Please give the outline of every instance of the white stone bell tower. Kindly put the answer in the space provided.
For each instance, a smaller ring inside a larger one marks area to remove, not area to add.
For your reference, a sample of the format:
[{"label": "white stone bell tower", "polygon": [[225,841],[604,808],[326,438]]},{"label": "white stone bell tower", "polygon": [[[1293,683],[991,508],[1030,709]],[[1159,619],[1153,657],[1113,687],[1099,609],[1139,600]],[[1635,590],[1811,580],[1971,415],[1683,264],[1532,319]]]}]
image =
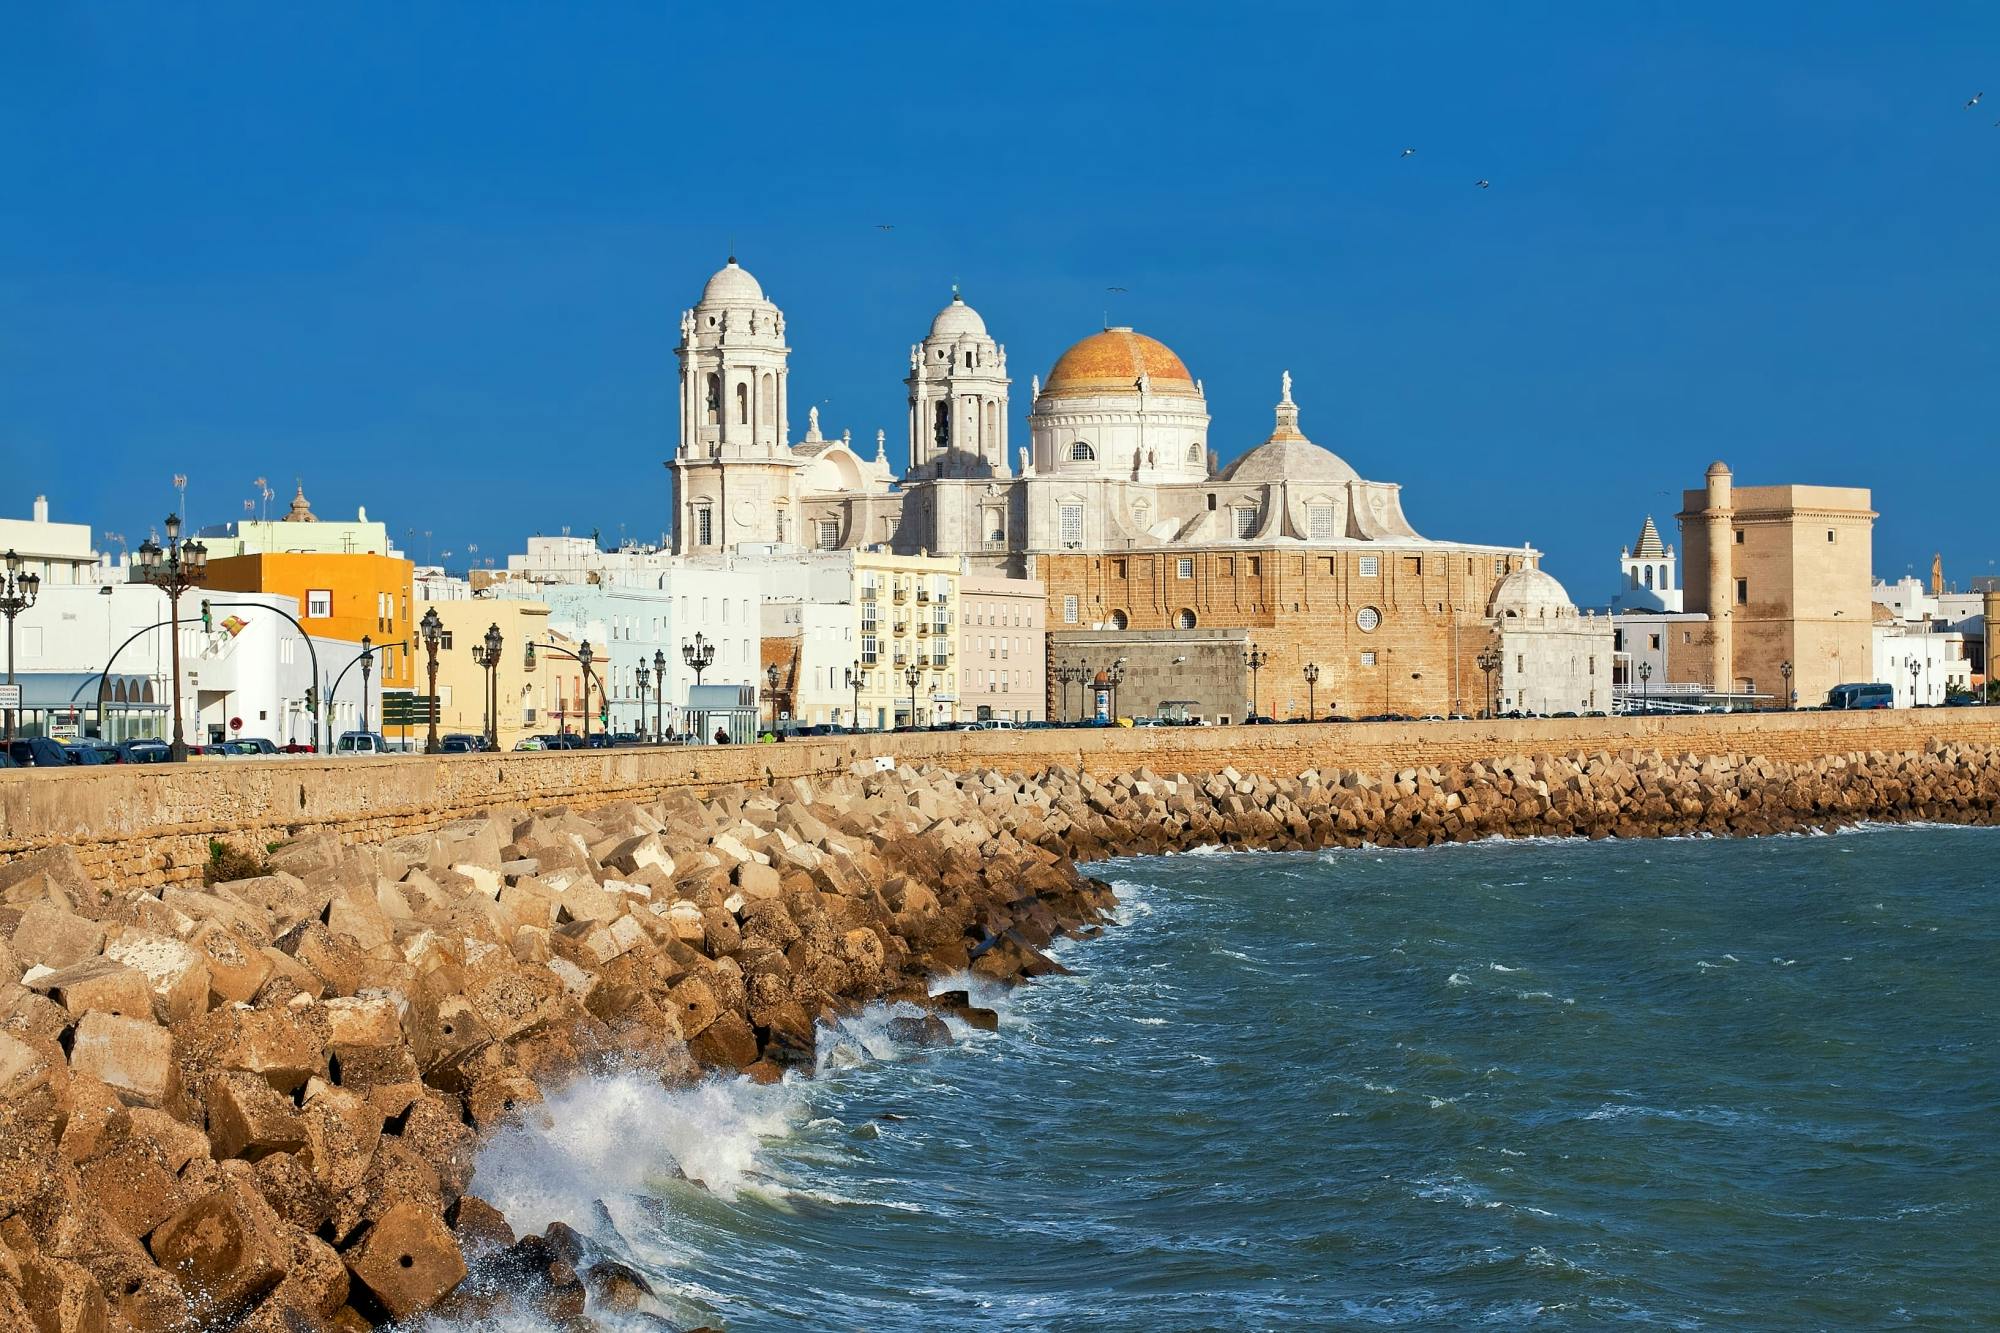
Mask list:
[{"label": "white stone bell tower", "polygon": [[964,479],[1012,477],[1008,446],[1008,386],[1004,347],[991,338],[979,313],[963,301],[954,285],[952,301],[934,319],[926,339],[911,350],[911,372],[906,381],[909,391],[910,478],[915,479]]},{"label": "white stone bell tower", "polygon": [[707,281],[699,303],[680,318],[680,442],[672,463],[675,495],[674,550],[678,553],[715,552],[742,544],[796,540],[801,462],[791,456],[787,425],[788,357],[783,313],[766,298],[759,283],[733,257]]}]

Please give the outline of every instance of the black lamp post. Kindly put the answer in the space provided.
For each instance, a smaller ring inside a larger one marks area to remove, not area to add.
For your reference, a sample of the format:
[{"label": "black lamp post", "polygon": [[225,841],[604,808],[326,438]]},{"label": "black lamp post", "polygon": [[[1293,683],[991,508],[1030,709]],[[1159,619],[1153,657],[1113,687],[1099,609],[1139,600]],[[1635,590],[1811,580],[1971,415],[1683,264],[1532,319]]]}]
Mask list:
[{"label": "black lamp post", "polygon": [[645,708],[646,696],[648,691],[647,666],[642,660],[635,668],[635,679],[639,702],[637,724],[635,730],[643,737],[644,732]]},{"label": "black lamp post", "polygon": [[655,692],[655,726],[654,739],[656,744],[664,739],[663,721],[664,677],[667,661],[663,650],[656,649],[653,660]]},{"label": "black lamp post", "polygon": [[1315,705],[1315,687],[1321,673],[1316,663],[1308,663],[1303,669],[1302,673],[1308,687],[1308,718],[1316,722],[1317,716]]},{"label": "black lamp post", "polygon": [[1068,693],[1070,684],[1075,677],[1070,664],[1057,664],[1052,673],[1059,687],[1058,720],[1066,720],[1068,713]]},{"label": "black lamp post", "polygon": [[1783,701],[1783,709],[1789,712],[1795,703],[1790,687],[1790,680],[1794,670],[1792,662],[1788,659],[1781,663],[1780,672],[1784,682],[1785,697]]},{"label": "black lamp post", "polygon": [[1244,661],[1251,671],[1253,680],[1252,689],[1252,707],[1251,714],[1253,719],[1260,715],[1258,709],[1258,676],[1261,669],[1268,662],[1268,653],[1253,644],[1244,655]]},{"label": "black lamp post", "polygon": [[695,672],[695,686],[700,686],[703,672],[712,664],[715,656],[715,644],[705,638],[704,634],[698,632],[691,642],[682,644],[682,655],[684,663]]},{"label": "black lamp post", "polygon": [[368,732],[368,708],[369,686],[372,667],[373,645],[372,636],[364,634],[361,641],[362,651],[361,659],[362,687],[359,730]]},{"label": "black lamp post", "polygon": [[1497,715],[1498,710],[1493,677],[1502,662],[1499,653],[1495,648],[1489,646],[1481,651],[1475,659],[1476,666],[1484,673],[1487,679],[1486,698],[1487,707],[1485,716],[1492,718]]},{"label": "black lamp post", "polygon": [[[6,552],[4,582],[0,584],[0,614],[4,614],[7,622],[7,685],[16,687],[14,650],[15,640],[15,620],[21,612],[33,606],[37,600],[40,576],[33,573],[21,573],[22,561],[17,552],[11,549]],[[16,709],[10,706],[5,712],[5,739],[10,742],[15,738]],[[103,730],[102,707],[98,726]]]},{"label": "black lamp post", "polygon": [[184,762],[189,751],[184,738],[178,622],[178,602],[181,595],[202,583],[206,569],[206,548],[200,541],[191,539],[184,543],[180,539],[181,519],[171,513],[164,522],[168,545],[164,549],[149,537],[139,548],[139,578],[162,589],[170,600],[171,638],[171,663],[174,722],[174,738],[170,747],[170,761]]},{"label": "black lamp post", "polygon": [[1102,674],[1102,678],[1108,689],[1108,699],[1109,719],[1114,725],[1119,714],[1119,691],[1124,678],[1126,658],[1118,658]]},{"label": "black lamp post", "polygon": [[582,737],[587,746],[590,736],[590,692],[592,680],[591,666],[595,657],[589,641],[585,639],[581,644],[576,656],[582,671],[581,691]]},{"label": "black lamp post", "polygon": [[485,742],[489,749],[498,750],[497,727],[498,702],[497,685],[497,670],[501,660],[503,637],[496,624],[492,623],[480,642],[473,644],[472,651],[474,663],[486,672]]},{"label": "black lamp post", "polygon": [[1909,658],[1907,663],[1912,679],[1912,696],[1911,705],[1913,709],[1919,706],[1918,693],[1918,681],[1921,670],[1921,666],[1917,659]]},{"label": "black lamp post", "polygon": [[1650,715],[1650,704],[1649,683],[1653,665],[1649,662],[1641,662],[1638,668],[1638,672],[1642,685],[1642,710]]},{"label": "black lamp post", "polygon": [[864,674],[861,664],[858,660],[852,663],[847,673],[847,683],[852,692],[853,701],[850,728],[856,732],[860,730],[859,696],[864,682]]},{"label": "black lamp post", "polygon": [[419,630],[428,655],[428,698],[427,702],[428,732],[425,754],[436,754],[441,750],[438,730],[439,712],[437,681],[439,667],[437,656],[443,633],[443,623],[434,606],[428,608],[419,623]]},{"label": "black lamp post", "polygon": [[910,690],[911,706],[910,723],[913,727],[917,725],[917,687],[921,677],[921,673],[918,668],[913,665],[905,671],[905,680]]}]

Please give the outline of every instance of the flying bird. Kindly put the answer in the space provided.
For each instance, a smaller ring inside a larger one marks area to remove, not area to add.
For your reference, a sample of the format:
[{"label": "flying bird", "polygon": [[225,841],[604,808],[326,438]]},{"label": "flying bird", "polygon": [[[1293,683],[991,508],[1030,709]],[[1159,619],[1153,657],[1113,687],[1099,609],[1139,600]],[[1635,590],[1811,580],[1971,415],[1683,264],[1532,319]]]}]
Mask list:
[{"label": "flying bird", "polygon": [[1113,286],[1105,288],[1107,292],[1118,293],[1125,293],[1128,289],[1121,286]]},{"label": "flying bird", "polygon": [[1407,147],[1401,151],[1400,156],[1404,158],[1413,155],[1416,150],[1412,147]]},{"label": "flying bird", "polygon": [[877,230],[890,231],[894,229],[894,224],[876,224]]},{"label": "flying bird", "polygon": [[1969,109],[1975,106],[1980,102],[1984,95],[1982,91],[1974,94],[1970,100],[1966,103],[1966,107]]},{"label": "flying bird", "polygon": [[1490,180],[1482,179],[1476,183],[1478,188],[1485,189],[1490,188]]}]

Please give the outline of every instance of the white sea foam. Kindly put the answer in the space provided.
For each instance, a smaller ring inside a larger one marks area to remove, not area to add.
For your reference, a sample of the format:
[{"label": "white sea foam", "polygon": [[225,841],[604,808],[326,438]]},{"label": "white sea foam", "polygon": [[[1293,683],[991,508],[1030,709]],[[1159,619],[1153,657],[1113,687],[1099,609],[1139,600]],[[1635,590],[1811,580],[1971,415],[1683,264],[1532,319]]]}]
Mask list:
[{"label": "white sea foam", "polygon": [[1467,986],[1471,984],[1470,978],[1461,972],[1454,971],[1447,979],[1447,984],[1454,987]]},{"label": "white sea foam", "polygon": [[1489,964],[1489,969],[1497,973],[1508,974],[1517,973],[1526,969],[1510,967],[1495,962]]}]

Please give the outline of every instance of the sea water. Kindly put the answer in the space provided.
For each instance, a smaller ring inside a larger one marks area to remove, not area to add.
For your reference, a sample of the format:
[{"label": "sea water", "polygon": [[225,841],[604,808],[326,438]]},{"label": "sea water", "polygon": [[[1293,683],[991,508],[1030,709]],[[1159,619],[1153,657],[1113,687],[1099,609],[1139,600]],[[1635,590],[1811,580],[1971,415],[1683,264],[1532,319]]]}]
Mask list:
[{"label": "sea water", "polygon": [[770,1088],[721,1081],[671,1093],[641,1075],[583,1081],[483,1149],[473,1187],[524,1232],[561,1219],[649,1276],[674,1319],[751,1330],[1020,1328],[1134,1330],[1520,1326],[1811,1329],[1995,1327],[2000,1318],[2000,910],[2000,830],[1904,827],[1756,840],[1491,842],[1418,851],[1195,855],[1115,861],[1094,870],[1118,885],[1121,924],[1098,940],[1057,946],[1074,973],[987,998],[1004,1016],[997,1034],[956,1028],[952,1047],[898,1050],[879,1010],[825,1033],[818,1077]]}]

